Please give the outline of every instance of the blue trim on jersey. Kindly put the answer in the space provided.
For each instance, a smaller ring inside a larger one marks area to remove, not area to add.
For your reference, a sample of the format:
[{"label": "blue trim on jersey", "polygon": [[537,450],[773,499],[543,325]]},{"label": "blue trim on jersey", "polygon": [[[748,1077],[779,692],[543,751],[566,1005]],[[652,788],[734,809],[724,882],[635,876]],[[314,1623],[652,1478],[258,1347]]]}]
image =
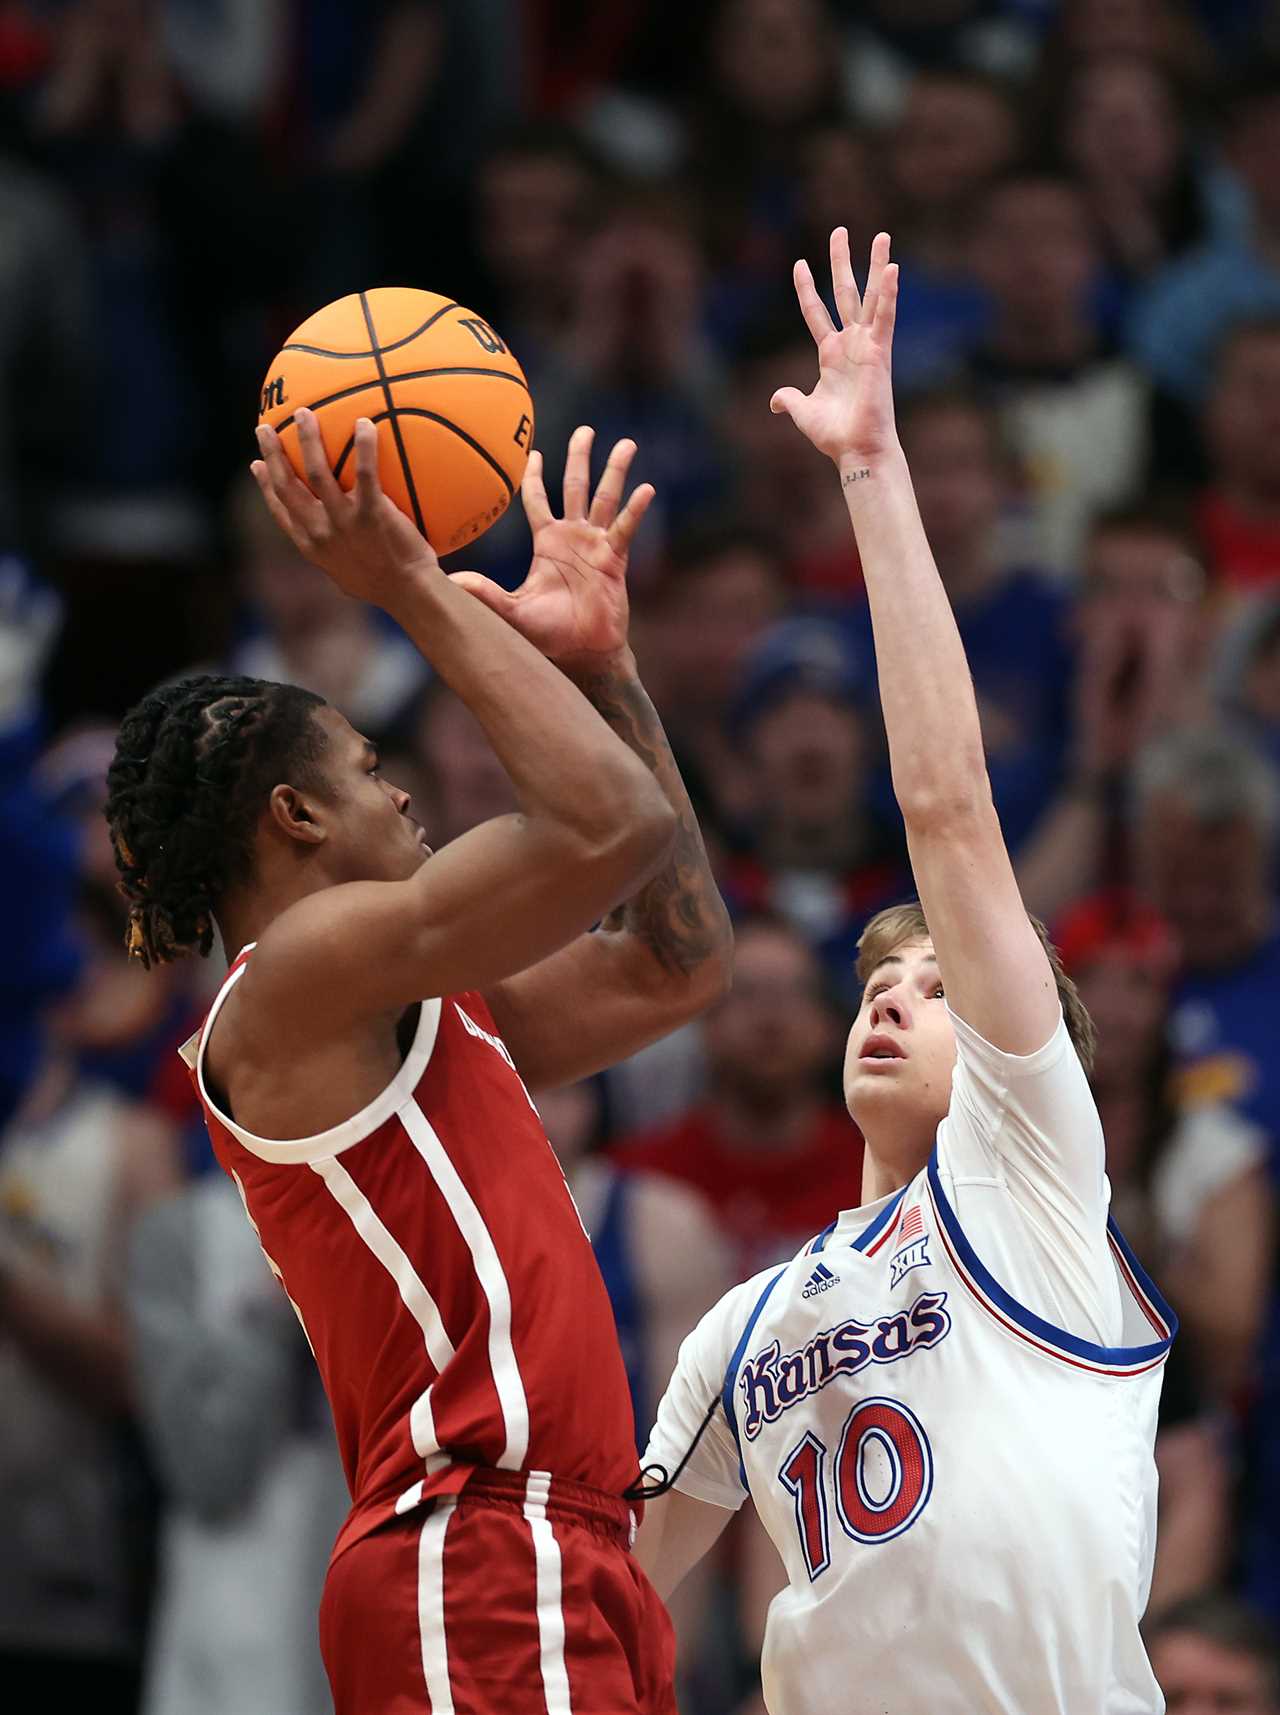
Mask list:
[{"label": "blue trim on jersey", "polygon": [[852,1248],[862,1252],[881,1234],[895,1214],[908,1188],[904,1186],[892,1199],[890,1203],[876,1216],[856,1239],[852,1241]]},{"label": "blue trim on jersey", "polygon": [[1153,1308],[1171,1330],[1168,1337],[1142,1347],[1106,1347],[1087,1341],[1047,1322],[1017,1301],[988,1271],[968,1241],[942,1188],[935,1149],[928,1162],[929,1184],[946,1231],[966,1269],[989,1299],[1024,1330],[1070,1355],[1103,1366],[1137,1366],[1166,1355],[1178,1327],[1176,1316],[1132,1255],[1111,1218],[1107,1224],[1143,1292],[1150,1298]]},{"label": "blue trim on jersey", "polygon": [[738,1370],[757,1322],[771,1293],[789,1265],[783,1265],[770,1279],[760,1294],[727,1366],[722,1393],[722,1402],[727,1421],[739,1453],[739,1472],[744,1489],[748,1488],[733,1402],[734,1387]]},{"label": "blue trim on jersey", "polygon": [[808,1248],[808,1254],[816,1254],[824,1249],[828,1238],[835,1229],[838,1220],[833,1220],[817,1237]]},{"label": "blue trim on jersey", "polygon": [[1170,1330],[1166,1346],[1171,1344],[1179,1329],[1179,1320],[1175,1312],[1133,1252],[1113,1216],[1108,1215],[1108,1233],[1120,1252],[1142,1293],[1150,1300],[1152,1308]]}]

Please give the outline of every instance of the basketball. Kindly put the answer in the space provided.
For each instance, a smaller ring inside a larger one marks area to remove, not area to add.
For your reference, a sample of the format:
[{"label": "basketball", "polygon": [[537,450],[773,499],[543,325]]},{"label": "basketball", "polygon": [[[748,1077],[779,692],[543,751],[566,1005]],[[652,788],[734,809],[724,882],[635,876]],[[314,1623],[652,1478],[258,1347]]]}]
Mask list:
[{"label": "basketball", "polygon": [[438,553],[448,553],[475,539],[503,514],[520,482],[532,441],[534,410],[523,371],[499,335],[482,318],[447,297],[410,288],[376,288],[339,299],[309,317],[291,335],[271,367],[262,390],[259,420],[275,428],[294,470],[304,475],[293,413],[302,405],[313,410],[331,467],[345,490],[355,484],[354,425],[367,416],[377,427],[379,477],[384,491],[410,516]]}]

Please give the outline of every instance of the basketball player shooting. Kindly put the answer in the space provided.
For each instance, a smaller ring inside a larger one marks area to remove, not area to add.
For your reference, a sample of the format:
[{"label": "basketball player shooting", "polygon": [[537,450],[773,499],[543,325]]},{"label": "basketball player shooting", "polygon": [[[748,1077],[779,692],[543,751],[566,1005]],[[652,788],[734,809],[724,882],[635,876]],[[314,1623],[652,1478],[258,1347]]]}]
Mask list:
[{"label": "basketball player shooting", "polygon": [[1156,1491],[1153,1445],[1161,1374],[1175,1320],[1109,1222],[1102,1131],[1086,1078],[1094,1034],[1076,993],[1021,901],[990,794],[977,709],[961,641],[924,534],[895,425],[889,367],[899,277],[883,233],[873,243],[865,294],[860,300],[843,228],[831,240],[834,324],[803,261],[794,280],[820,369],[811,393],[783,387],[771,400],[838,467],[868,590],[894,789],[905,823],[919,902],[881,912],[860,941],[861,1006],[849,1035],[843,1076],[847,1103],[866,1140],[862,1206],[842,1212],[793,1262],[734,1288],[684,1342],[646,1454],[672,1489],[649,1504],[636,1552],[665,1596],[707,1549],[748,1492],[783,1560],[789,1581],[770,1607],[761,1673],[770,1715],[1149,1715],[1164,1706],[1138,1635],[1153,1559]]},{"label": "basketball player shooting", "polygon": [[261,428],[255,474],[272,514],[296,545],[350,595],[384,607],[478,718],[516,786],[520,807],[431,854],[406,794],[381,776],[372,746],[323,700],[296,688],[246,679],[197,678],[156,689],[123,722],[110,775],[108,819],[131,915],[131,947],[145,963],[210,950],[215,923],[234,961],[202,1027],[186,1048],[214,1147],[310,1340],[328,1395],[354,1504],[334,1549],[321,1610],[321,1641],[338,1715],[423,1711],[674,1712],[670,1622],[630,1552],[637,1467],[629,1392],[608,1300],[584,1230],[525,1087],[573,1080],[624,1056],[702,1010],[726,984],[731,937],[691,809],[627,645],[626,553],[653,490],[622,497],[634,444],[616,446],[593,497],[589,491],[590,430],[576,431],[567,456],[564,519],[552,518],[535,453],[523,481],[535,559],[515,597],[470,576],[446,577],[423,538],[378,487],[374,425],[357,425],[355,492],[343,494],[329,471],[312,414],[298,412],[306,484],[291,472],[273,430]]}]

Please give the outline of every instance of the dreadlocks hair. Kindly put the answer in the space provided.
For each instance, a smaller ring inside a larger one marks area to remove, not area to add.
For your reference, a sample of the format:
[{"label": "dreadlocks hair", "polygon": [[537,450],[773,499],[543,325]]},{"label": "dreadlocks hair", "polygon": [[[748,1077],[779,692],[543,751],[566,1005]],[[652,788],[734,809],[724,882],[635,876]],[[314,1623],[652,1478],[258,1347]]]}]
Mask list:
[{"label": "dreadlocks hair", "polygon": [[123,718],[108,775],[107,819],[124,897],[130,902],[127,951],[147,968],[194,951],[206,957],[212,947],[214,911],[226,891],[252,875],[255,826],[274,786],[285,779],[302,786],[315,784],[325,733],[312,716],[325,699],[296,687],[246,677],[203,675],[160,686],[145,697]]}]

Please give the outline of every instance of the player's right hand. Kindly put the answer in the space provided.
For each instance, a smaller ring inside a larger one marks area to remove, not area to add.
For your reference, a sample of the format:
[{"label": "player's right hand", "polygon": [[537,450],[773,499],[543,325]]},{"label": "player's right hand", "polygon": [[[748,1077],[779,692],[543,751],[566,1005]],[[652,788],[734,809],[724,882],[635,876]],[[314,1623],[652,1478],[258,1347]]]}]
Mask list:
[{"label": "player's right hand", "polygon": [[834,324],[817,290],[807,261],[795,263],[794,281],[801,312],[818,349],[819,380],[809,395],[794,387],[781,388],[771,397],[770,408],[775,414],[786,413],[815,446],[840,465],[849,460],[869,466],[897,448],[891,381],[891,353],[898,284],[898,265],[889,261],[889,234],[879,233],[872,244],[865,294],[860,298],[852,270],[847,229],[840,227],[831,234],[830,253],[837,320]]},{"label": "player's right hand", "polygon": [[306,483],[296,475],[273,428],[262,423],[256,430],[261,457],[250,465],[272,517],[303,555],[327,573],[345,593],[391,610],[424,573],[440,574],[435,552],[410,520],[381,489],[377,471],[377,431],[369,418],[358,419],[354,432],[355,484],[350,494],[344,491],[332,474],[313,412],[300,407],[295,418]]}]

